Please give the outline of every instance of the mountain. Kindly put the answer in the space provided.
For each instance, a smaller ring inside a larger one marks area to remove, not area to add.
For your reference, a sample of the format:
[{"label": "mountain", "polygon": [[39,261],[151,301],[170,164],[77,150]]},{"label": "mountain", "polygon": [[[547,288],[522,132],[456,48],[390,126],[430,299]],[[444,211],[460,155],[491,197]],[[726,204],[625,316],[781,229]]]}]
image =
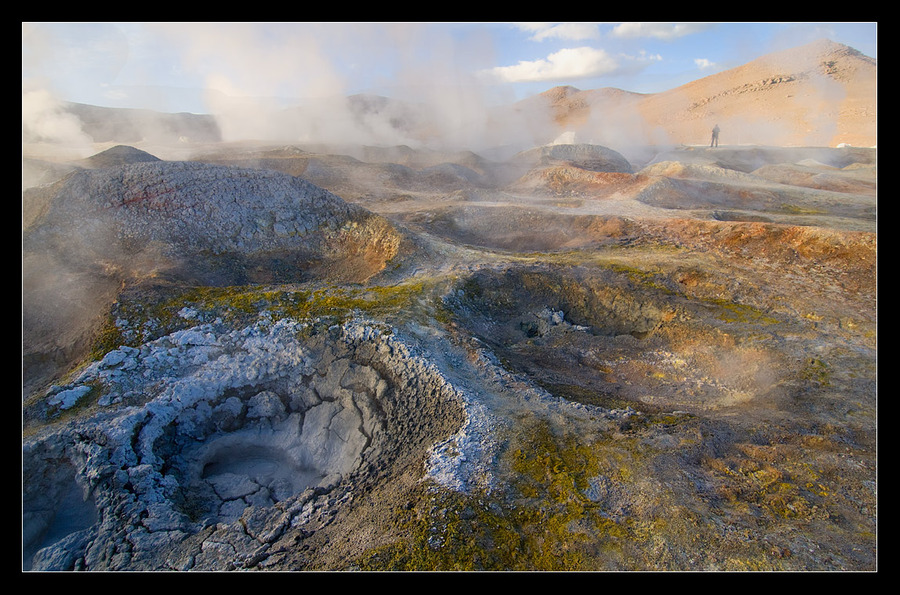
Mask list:
[{"label": "mountain", "polygon": [[[510,144],[509,154],[528,148],[561,141],[604,145],[616,150],[644,145],[708,145],[712,128],[719,124],[722,145],[833,146],[844,144],[868,148],[876,145],[877,96],[876,91],[877,61],[850,47],[824,39],[804,46],[766,55],[745,64],[660,93],[644,94],[613,88],[581,90],[571,86],[561,86],[467,120],[455,145],[479,142],[481,146],[453,147],[476,150]],[[268,122],[267,132],[282,135],[277,142],[290,142],[297,137],[310,142],[336,142],[326,135],[340,133],[343,142],[390,145],[444,141],[439,135],[455,132],[447,128],[449,114],[422,105],[374,95],[356,95],[330,102],[336,111],[302,105],[284,111],[286,122],[278,125]],[[66,109],[80,119],[84,131],[97,143],[197,144],[219,142],[235,131],[235,124],[210,115],[158,113],[146,110],[113,109],[69,103]],[[244,113],[237,128],[246,132]]]},{"label": "mountain", "polygon": [[616,147],[625,144],[707,144],[712,129],[717,123],[722,130],[722,144],[751,144],[785,146],[835,146],[842,143],[858,146],[876,146],[876,61],[850,47],[827,40],[820,40],[804,46],[766,55],[741,66],[699,79],[670,90],[653,94],[640,94],[614,88],[583,90],[570,86],[560,86],[519,102],[513,109],[523,113],[533,113],[539,105],[548,110],[556,127],[555,134],[574,133],[580,141]]},{"label": "mountain", "polygon": [[133,143],[145,140],[153,142],[174,143],[182,141],[201,142],[217,142],[221,140],[221,133],[214,117],[209,115],[186,113],[164,113],[142,109],[108,108],[69,102],[66,106],[66,111],[78,117],[82,124],[84,131],[97,143],[111,142],[124,143]]},{"label": "mountain", "polygon": [[532,97],[523,100],[516,104],[516,110],[530,112],[542,106],[549,111],[554,122],[562,129],[579,129],[586,125],[593,114],[629,107],[639,102],[646,95],[609,87],[593,90],[581,90],[575,87],[567,85],[556,87]]}]

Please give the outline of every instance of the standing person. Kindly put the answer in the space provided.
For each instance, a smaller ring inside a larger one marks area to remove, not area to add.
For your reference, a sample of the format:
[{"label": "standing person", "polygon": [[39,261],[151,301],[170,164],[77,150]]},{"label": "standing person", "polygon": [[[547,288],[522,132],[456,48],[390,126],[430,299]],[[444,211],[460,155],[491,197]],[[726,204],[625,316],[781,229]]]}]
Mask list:
[{"label": "standing person", "polygon": [[712,131],[712,135],[710,147],[714,147],[713,146],[717,147],[718,145],[718,139],[720,130],[717,124],[716,124],[713,129]]}]

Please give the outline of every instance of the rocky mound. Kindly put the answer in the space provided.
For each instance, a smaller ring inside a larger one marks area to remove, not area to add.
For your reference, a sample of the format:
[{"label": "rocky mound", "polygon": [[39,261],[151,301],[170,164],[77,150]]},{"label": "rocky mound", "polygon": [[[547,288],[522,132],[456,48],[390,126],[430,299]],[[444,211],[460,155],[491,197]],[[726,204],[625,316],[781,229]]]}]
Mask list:
[{"label": "rocky mound", "polygon": [[30,362],[56,368],[47,361],[73,349],[83,355],[84,344],[122,285],[148,280],[217,286],[324,279],[361,283],[381,270],[398,253],[401,236],[386,220],[300,179],[272,171],[242,169],[193,163],[157,161],[75,172],[51,188],[39,188],[43,206],[23,234],[24,323],[26,371],[32,372]]},{"label": "rocky mound", "polygon": [[751,146],[745,147],[718,147],[714,149],[703,147],[687,147],[671,148],[660,151],[648,165],[661,162],[677,162],[683,164],[712,165],[725,169],[746,173],[750,173],[766,165],[796,163],[813,161],[824,166],[836,168],[843,168],[855,165],[865,165],[874,166],[877,158],[877,150],[872,148],[846,147],[835,148],[810,146],[804,147]]},{"label": "rocky mound", "polygon": [[506,188],[511,192],[564,197],[589,197],[595,199],[602,198],[631,187],[634,181],[634,175],[629,173],[609,172],[598,172],[581,169],[577,166],[551,166],[529,172],[511,184]]},{"label": "rocky mound", "polygon": [[842,168],[823,166],[817,162],[803,162],[796,164],[785,164],[764,166],[754,171],[754,175],[779,183],[806,187],[814,189],[872,196],[876,195],[877,178],[875,166],[855,163]]},{"label": "rocky mound", "polygon": [[90,157],[84,160],[85,167],[98,168],[110,167],[132,163],[151,162],[156,162],[161,160],[159,158],[145,151],[126,145],[117,145]]},{"label": "rocky mound", "polygon": [[[25,250],[50,250],[69,263],[103,262],[110,266],[135,268],[135,263],[144,260],[147,269],[160,269],[186,279],[198,280],[223,273],[222,263],[232,263],[222,281],[207,284],[231,284],[257,280],[254,269],[266,265],[273,275],[294,275],[314,268],[319,273],[360,281],[379,271],[395,253],[400,236],[378,217],[298,178],[264,170],[246,170],[183,162],[160,162],[124,165],[118,168],[79,172],[61,183],[43,218],[25,233]],[[289,260],[297,266],[280,268],[278,260]]]},{"label": "rocky mound", "polygon": [[708,212],[714,220],[759,221],[870,231],[874,229],[876,214],[874,187],[876,153],[874,149],[805,147],[801,148],[749,147],[738,149],[686,148],[662,151],[653,161],[638,172],[629,193],[641,203],[669,210]]},{"label": "rocky mound", "polygon": [[375,147],[306,146],[302,148],[291,146],[277,146],[245,151],[223,150],[194,155],[191,160],[206,163],[278,171],[299,177],[352,201],[392,200],[399,195],[411,192],[436,194],[474,187],[485,187],[501,184],[521,174],[520,168],[492,162],[470,152],[448,153],[423,150],[415,151],[405,146]]},{"label": "rocky mound", "polygon": [[604,146],[589,144],[555,144],[537,147],[520,153],[513,157],[510,161],[523,167],[533,168],[538,166],[569,165],[590,171],[603,172],[632,173],[632,166],[621,154]]}]

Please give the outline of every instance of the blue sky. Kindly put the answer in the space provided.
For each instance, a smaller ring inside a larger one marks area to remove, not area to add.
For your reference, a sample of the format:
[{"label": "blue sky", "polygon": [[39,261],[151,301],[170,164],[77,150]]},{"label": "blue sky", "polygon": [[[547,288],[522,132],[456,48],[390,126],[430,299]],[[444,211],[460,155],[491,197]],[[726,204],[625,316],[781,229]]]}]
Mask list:
[{"label": "blue sky", "polygon": [[38,88],[50,92],[56,99],[113,107],[141,107],[173,112],[211,113],[210,90],[233,97],[277,97],[289,102],[299,97],[322,97],[366,92],[413,99],[420,93],[437,95],[478,88],[483,100],[501,103],[514,101],[563,84],[585,89],[612,87],[643,93],[660,92],[725,69],[731,68],[773,51],[798,46],[823,37],[849,45],[876,59],[876,22],[791,23],[450,23],[306,23],[23,23],[23,95]]}]

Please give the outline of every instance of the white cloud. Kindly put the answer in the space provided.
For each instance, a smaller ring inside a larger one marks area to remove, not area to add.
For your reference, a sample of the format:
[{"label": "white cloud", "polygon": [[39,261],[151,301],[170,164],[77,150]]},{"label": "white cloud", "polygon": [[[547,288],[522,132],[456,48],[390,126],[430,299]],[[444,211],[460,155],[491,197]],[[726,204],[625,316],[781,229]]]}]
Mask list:
[{"label": "white cloud", "polygon": [[548,39],[560,39],[572,41],[580,41],[586,39],[594,39],[599,37],[599,31],[596,23],[574,22],[570,23],[521,23],[517,25],[519,29],[532,33],[530,40],[539,42]]},{"label": "white cloud", "polygon": [[627,22],[618,24],[614,27],[612,32],[613,36],[623,38],[649,37],[668,41],[696,33],[705,30],[710,27],[710,24],[704,23],[687,23]]},{"label": "white cloud", "polygon": [[567,48],[551,54],[547,58],[533,61],[522,61],[513,66],[497,67],[484,72],[486,74],[504,82],[534,82],[584,78],[609,74],[616,71],[618,67],[617,61],[604,50],[589,47]]},{"label": "white cloud", "polygon": [[702,70],[706,70],[717,67],[715,63],[707,59],[703,58],[698,58],[694,60],[694,61],[698,68]]}]

